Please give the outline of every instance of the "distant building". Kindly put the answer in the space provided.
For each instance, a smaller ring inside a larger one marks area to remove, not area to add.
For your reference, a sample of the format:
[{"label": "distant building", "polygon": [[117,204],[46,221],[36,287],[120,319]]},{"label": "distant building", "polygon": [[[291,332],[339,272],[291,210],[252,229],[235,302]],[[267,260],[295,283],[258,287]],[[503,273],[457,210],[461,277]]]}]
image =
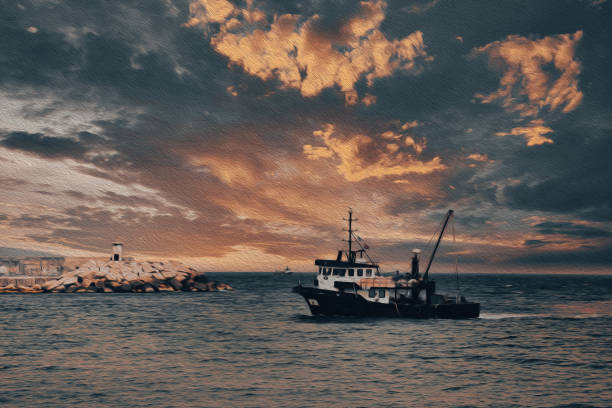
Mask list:
[{"label": "distant building", "polygon": [[0,258],[0,276],[6,277],[15,276],[42,277],[59,276],[63,272],[65,259],[62,257],[8,257]]}]

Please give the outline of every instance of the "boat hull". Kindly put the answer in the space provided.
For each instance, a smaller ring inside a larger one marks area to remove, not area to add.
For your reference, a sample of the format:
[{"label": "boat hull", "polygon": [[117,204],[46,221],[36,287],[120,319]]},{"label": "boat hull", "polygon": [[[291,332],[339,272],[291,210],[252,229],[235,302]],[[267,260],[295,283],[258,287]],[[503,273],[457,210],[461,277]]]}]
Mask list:
[{"label": "boat hull", "polygon": [[329,291],[311,287],[295,286],[292,291],[303,296],[313,315],[338,316],[377,317],[428,318],[462,319],[479,317],[480,304],[471,302],[436,304],[393,303],[384,303],[370,302],[355,293]]}]

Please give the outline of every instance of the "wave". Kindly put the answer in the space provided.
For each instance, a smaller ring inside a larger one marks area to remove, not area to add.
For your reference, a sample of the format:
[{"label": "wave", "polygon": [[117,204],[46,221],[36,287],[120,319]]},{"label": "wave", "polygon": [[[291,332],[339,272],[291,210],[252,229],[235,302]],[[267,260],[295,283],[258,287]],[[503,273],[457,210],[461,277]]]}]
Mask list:
[{"label": "wave", "polygon": [[524,318],[537,317],[542,316],[537,314],[533,314],[507,313],[481,313],[480,316],[481,319],[491,320],[506,319]]}]

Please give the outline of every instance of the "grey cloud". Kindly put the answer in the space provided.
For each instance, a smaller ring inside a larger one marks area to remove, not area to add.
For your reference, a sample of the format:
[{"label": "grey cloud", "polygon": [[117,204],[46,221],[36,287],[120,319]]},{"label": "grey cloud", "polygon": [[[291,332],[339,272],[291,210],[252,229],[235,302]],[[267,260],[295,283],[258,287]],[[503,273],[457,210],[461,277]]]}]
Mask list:
[{"label": "grey cloud", "polygon": [[12,149],[21,150],[37,154],[41,156],[51,158],[77,157],[82,157],[87,150],[83,145],[74,139],[61,137],[51,137],[45,136],[39,133],[32,134],[18,131],[9,133],[0,140],[0,144],[5,147]]},{"label": "grey cloud", "polygon": [[534,225],[535,228],[537,228],[539,233],[549,235],[560,235],[573,236],[583,238],[591,238],[608,237],[612,236],[612,232],[602,229],[585,225],[578,224],[570,222],[552,222],[545,222]]}]

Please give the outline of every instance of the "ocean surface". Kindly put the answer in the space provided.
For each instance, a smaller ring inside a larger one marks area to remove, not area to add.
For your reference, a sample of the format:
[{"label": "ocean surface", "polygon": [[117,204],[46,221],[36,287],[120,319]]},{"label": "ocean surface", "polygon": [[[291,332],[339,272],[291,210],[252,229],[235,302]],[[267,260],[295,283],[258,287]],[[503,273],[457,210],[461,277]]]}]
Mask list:
[{"label": "ocean surface", "polygon": [[[289,291],[298,280],[311,281],[314,274],[210,273],[210,277],[230,283],[235,291],[206,293],[0,295],[0,407],[477,407],[612,407],[612,276],[542,275],[462,275],[462,292],[468,299],[481,302],[481,318],[463,321],[390,319],[322,318],[310,316],[304,300]],[[439,293],[455,293],[454,275],[436,275]]]}]

